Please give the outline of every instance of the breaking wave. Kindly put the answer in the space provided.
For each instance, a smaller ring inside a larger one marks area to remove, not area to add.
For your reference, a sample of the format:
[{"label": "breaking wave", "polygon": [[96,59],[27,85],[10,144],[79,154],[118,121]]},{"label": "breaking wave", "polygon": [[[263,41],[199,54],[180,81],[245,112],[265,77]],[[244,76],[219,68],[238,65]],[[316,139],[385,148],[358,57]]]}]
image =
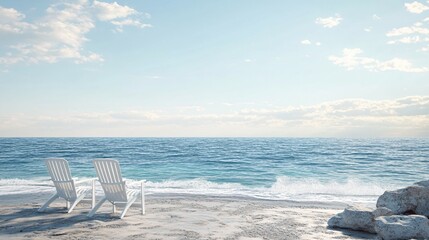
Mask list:
[{"label": "breaking wave", "polygon": [[[389,186],[376,183],[365,182],[357,179],[350,179],[344,182],[330,181],[324,182],[314,179],[296,179],[280,175],[270,187],[255,187],[247,186],[237,183],[218,183],[199,178],[188,180],[168,180],[157,182],[148,181],[145,185],[146,194],[160,195],[163,194],[193,194],[213,196],[228,196],[232,197],[237,196],[273,200],[305,201],[332,202],[359,203],[372,203],[376,201],[376,198],[386,190],[392,189],[399,186]],[[35,179],[31,180],[17,179],[0,179],[0,195],[43,193],[48,193],[53,191],[53,185],[48,179]],[[127,185],[132,188],[139,188],[139,182],[131,179],[127,179]],[[97,194],[102,194],[102,189],[98,185],[97,190]]]}]

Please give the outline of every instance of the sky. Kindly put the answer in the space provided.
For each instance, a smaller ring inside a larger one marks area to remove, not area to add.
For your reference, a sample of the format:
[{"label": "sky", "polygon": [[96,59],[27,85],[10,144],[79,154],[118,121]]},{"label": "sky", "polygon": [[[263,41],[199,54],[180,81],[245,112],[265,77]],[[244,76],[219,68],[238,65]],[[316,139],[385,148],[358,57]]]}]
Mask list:
[{"label": "sky", "polygon": [[0,0],[0,137],[371,137],[429,137],[429,1],[369,0],[365,1],[319,0],[294,1],[225,0],[207,1],[192,0],[174,1],[158,0],[124,1],[71,0],[67,1],[26,1]]}]

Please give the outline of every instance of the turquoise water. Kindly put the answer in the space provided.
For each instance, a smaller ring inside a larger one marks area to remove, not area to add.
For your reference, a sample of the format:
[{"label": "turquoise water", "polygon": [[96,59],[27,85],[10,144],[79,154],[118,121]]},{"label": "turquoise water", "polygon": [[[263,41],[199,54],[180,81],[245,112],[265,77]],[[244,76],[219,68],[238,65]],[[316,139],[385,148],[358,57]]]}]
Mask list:
[{"label": "turquoise water", "polygon": [[386,190],[429,178],[429,139],[335,139],[313,138],[0,138],[0,195],[36,191],[48,191],[49,179],[43,160],[50,157],[59,157],[68,159],[73,176],[80,178],[95,177],[95,172],[92,166],[92,158],[114,158],[120,161],[123,175],[133,185],[133,180],[148,179],[148,193],[183,193],[225,195],[241,195],[272,199],[307,200],[373,201],[375,196]]}]

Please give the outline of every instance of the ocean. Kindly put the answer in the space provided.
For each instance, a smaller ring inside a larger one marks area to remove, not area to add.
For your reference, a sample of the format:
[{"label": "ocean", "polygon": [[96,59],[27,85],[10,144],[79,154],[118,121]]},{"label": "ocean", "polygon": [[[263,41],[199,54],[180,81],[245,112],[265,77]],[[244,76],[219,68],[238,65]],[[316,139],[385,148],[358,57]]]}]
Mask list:
[{"label": "ocean", "polygon": [[429,179],[429,139],[358,139],[324,138],[0,138],[0,195],[20,194],[53,191],[43,160],[52,157],[68,159],[73,176],[82,179],[96,176],[91,161],[96,158],[114,158],[120,162],[123,176],[131,187],[136,187],[136,180],[147,179],[146,190],[147,194],[193,194],[217,196],[234,196],[276,200],[305,201],[326,201],[374,203],[379,195],[385,191],[409,185],[417,181]]}]

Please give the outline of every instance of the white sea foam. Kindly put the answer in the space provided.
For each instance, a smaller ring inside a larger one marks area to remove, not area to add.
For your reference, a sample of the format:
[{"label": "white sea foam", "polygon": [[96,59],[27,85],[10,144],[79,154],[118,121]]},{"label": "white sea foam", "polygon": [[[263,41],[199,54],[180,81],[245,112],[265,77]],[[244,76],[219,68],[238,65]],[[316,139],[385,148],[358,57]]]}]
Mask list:
[{"label": "white sea foam", "polygon": [[31,180],[19,179],[13,178],[15,179],[0,179],[0,197],[1,195],[24,194],[28,194],[42,192],[48,192],[52,190],[52,184],[50,181],[41,179],[35,179]]},{"label": "white sea foam", "polygon": [[375,202],[376,198],[386,190],[396,188],[392,185],[383,185],[379,183],[370,183],[355,179],[350,179],[344,182],[333,181],[323,182],[313,179],[294,179],[286,177],[278,177],[276,181],[263,196],[267,196],[268,198],[279,199],[299,200],[304,201],[334,201],[357,202]]},{"label": "white sea foam", "polygon": [[[389,186],[352,179],[345,182],[338,182],[334,181],[324,182],[312,179],[303,180],[286,177],[278,177],[275,183],[270,187],[251,187],[236,183],[217,183],[208,181],[204,179],[180,180],[169,180],[158,182],[147,181],[145,190],[147,194],[192,194],[222,196],[240,196],[274,200],[311,201],[336,201],[349,203],[354,202],[370,203],[375,202],[376,198],[386,190],[391,189],[398,186]],[[0,195],[23,194],[27,194],[53,191],[53,185],[49,180],[43,179],[23,180],[25,179],[0,179]],[[127,184],[132,188],[136,188],[140,185],[138,181],[127,179]],[[97,194],[102,194],[102,189],[98,185],[97,190]]]}]

